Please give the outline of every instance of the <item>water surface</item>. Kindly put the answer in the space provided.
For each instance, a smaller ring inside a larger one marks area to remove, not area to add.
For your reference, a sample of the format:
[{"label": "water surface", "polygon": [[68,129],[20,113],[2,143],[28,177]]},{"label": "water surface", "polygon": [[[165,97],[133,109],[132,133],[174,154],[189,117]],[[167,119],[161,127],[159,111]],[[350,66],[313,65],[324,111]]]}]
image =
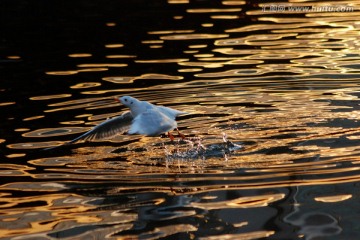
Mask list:
[{"label": "water surface", "polygon": [[[9,239],[190,239],[358,239],[360,160],[359,100],[360,54],[359,48],[360,8],[358,1],[287,1],[280,3],[268,1],[193,1],[181,0],[155,1],[49,2],[32,2],[23,0],[4,3],[2,8],[1,99],[0,103],[1,121],[0,149],[2,156],[0,164],[1,186],[0,236]],[[190,113],[178,119],[179,128],[188,140],[171,142],[168,138],[119,135],[112,139],[69,145],[45,152],[41,149],[63,144],[105,120],[127,110],[112,98],[126,94],[160,105],[172,107]]]}]

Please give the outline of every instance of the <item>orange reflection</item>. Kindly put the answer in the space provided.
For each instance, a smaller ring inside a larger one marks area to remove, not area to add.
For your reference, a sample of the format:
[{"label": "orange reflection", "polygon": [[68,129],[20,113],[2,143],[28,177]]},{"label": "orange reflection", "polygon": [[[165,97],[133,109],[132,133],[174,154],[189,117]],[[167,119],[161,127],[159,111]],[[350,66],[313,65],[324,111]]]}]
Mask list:
[{"label": "orange reflection", "polygon": [[[87,198],[82,196],[78,196],[74,194],[47,194],[42,196],[22,197],[20,198],[7,196],[2,198],[8,208],[11,206],[11,210],[6,211],[6,217],[3,222],[2,235],[7,237],[16,236],[21,232],[22,234],[26,234],[30,237],[33,234],[40,233],[46,231],[53,231],[59,224],[64,226],[82,223],[91,223],[91,224],[102,221],[105,216],[102,213],[94,214],[89,211],[97,208],[94,206],[85,202],[89,201],[90,202],[96,198]],[[42,205],[34,207],[16,207],[23,205],[29,205],[38,202],[42,202]],[[107,221],[112,218],[107,217]],[[78,206],[79,203],[81,207]]]},{"label": "orange reflection", "polygon": [[215,25],[212,23],[204,23],[200,25],[203,27],[212,27]]},{"label": "orange reflection", "polygon": [[163,40],[187,40],[204,39],[212,39],[225,38],[229,36],[228,34],[178,34],[174,35],[162,36],[160,38]]},{"label": "orange reflection", "polygon": [[25,153],[15,153],[13,154],[9,154],[5,156],[8,158],[15,158],[27,156],[26,155]]},{"label": "orange reflection", "polygon": [[201,202],[195,203],[195,202],[190,205],[207,210],[222,209],[226,206],[226,208],[246,208],[261,207],[266,206],[270,203],[281,200],[285,197],[285,194],[275,194],[271,195],[258,196],[248,197],[244,197],[232,200],[224,201],[209,202],[199,203]]},{"label": "orange reflection", "polygon": [[136,58],[136,55],[107,55],[106,58],[112,59],[123,58]]},{"label": "orange reflection", "polygon": [[167,0],[168,4],[188,4],[189,2],[189,0]]},{"label": "orange reflection", "polygon": [[67,135],[71,134],[80,133],[86,131],[86,127],[85,129],[81,127],[61,127],[59,128],[48,128],[40,129],[33,131],[25,133],[21,136],[26,137],[49,137]]},{"label": "orange reflection", "polygon": [[13,60],[17,60],[21,59],[21,57],[16,55],[12,55],[8,56],[5,58]]},{"label": "orange reflection", "polygon": [[162,30],[158,31],[152,31],[148,32],[148,34],[155,35],[173,34],[176,33],[191,33],[195,31],[196,30]]},{"label": "orange reflection", "polygon": [[176,63],[188,61],[188,59],[155,59],[151,60],[135,60],[136,63]]},{"label": "orange reflection", "polygon": [[241,10],[241,8],[221,8],[217,9],[213,8],[208,8],[210,9],[187,9],[186,11],[189,13],[208,13],[225,12],[240,12]]},{"label": "orange reflection", "polygon": [[101,83],[93,82],[87,82],[85,83],[81,83],[71,86],[70,87],[70,88],[75,89],[90,88],[94,87],[101,86]]},{"label": "orange reflection", "polygon": [[223,0],[222,3],[224,5],[234,6],[237,5],[245,5],[246,3],[245,1],[237,0]]},{"label": "orange reflection", "polygon": [[[57,141],[49,141],[45,142],[34,142],[16,143],[7,145],[8,148],[15,149],[41,149],[55,146],[59,146],[63,144],[63,142]],[[25,155],[21,154],[20,155],[16,155],[16,157],[20,157]]]},{"label": "orange reflection", "polygon": [[106,26],[111,27],[113,27],[117,25],[117,24],[113,22],[110,22],[106,23]]},{"label": "orange reflection", "polygon": [[165,42],[162,40],[145,40],[141,42],[144,44],[161,44]]},{"label": "orange reflection", "polygon": [[108,48],[120,48],[124,47],[124,44],[115,43],[113,44],[106,44],[105,47]]},{"label": "orange reflection", "polygon": [[76,53],[72,54],[67,55],[72,58],[85,58],[90,57],[93,55],[90,53]]},{"label": "orange reflection", "polygon": [[22,121],[29,121],[38,119],[46,117],[44,115],[40,115],[38,116],[34,116],[22,119],[24,120]]},{"label": "orange reflection", "polygon": [[13,130],[16,132],[25,132],[31,130],[28,128],[18,128]]},{"label": "orange reflection", "polygon": [[96,68],[111,67],[125,67],[128,65],[126,64],[109,63],[90,63],[88,64],[81,64],[77,65],[77,67],[84,68],[94,68],[92,67]]},{"label": "orange reflection", "polygon": [[68,71],[50,71],[44,72],[48,75],[66,75],[64,76],[69,75],[73,75],[78,73],[78,71],[74,70],[70,70]]},{"label": "orange reflection", "polygon": [[28,98],[31,100],[45,100],[54,99],[63,98],[70,97],[73,95],[69,94],[55,94],[57,95],[52,95],[38,96]]},{"label": "orange reflection", "polygon": [[149,47],[154,49],[158,48],[162,48],[164,46],[160,45],[150,45]]},{"label": "orange reflection", "polygon": [[[225,234],[214,236],[207,237],[206,239],[214,240],[219,239],[255,239],[266,238],[270,236],[275,234],[275,231],[256,231],[252,232],[245,233],[231,234]],[[202,239],[204,238],[199,238]]]},{"label": "orange reflection", "polygon": [[123,76],[115,77],[117,76],[111,77],[104,77],[103,80],[115,83],[131,83],[137,80],[143,79],[154,80],[158,79],[173,80],[180,80],[184,78],[181,76],[174,76],[163,74],[142,74],[144,75],[133,77],[127,76]]},{"label": "orange reflection", "polygon": [[198,72],[203,70],[200,68],[187,68],[185,69],[178,69],[178,72]]},{"label": "orange reflection", "polygon": [[226,20],[239,19],[239,16],[235,15],[214,15],[209,17],[212,19],[222,19]]},{"label": "orange reflection", "polygon": [[190,45],[187,47],[192,48],[205,48],[209,45],[204,44],[200,44],[198,45]]},{"label": "orange reflection", "polygon": [[16,102],[2,102],[1,104],[0,102],[0,106],[6,106],[16,104]]},{"label": "orange reflection", "polygon": [[352,196],[351,194],[347,194],[345,195],[328,196],[320,197],[316,197],[315,200],[321,202],[330,203],[335,202],[339,202],[347,200],[353,197]]}]

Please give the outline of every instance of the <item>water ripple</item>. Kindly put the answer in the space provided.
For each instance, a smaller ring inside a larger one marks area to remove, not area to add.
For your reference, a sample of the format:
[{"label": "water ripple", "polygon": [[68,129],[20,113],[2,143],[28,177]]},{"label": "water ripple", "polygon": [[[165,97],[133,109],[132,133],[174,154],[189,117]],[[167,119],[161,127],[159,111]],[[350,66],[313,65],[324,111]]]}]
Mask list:
[{"label": "water ripple", "polygon": [[[278,3],[260,3],[224,0],[216,3],[170,0],[160,4],[118,5],[116,13],[97,5],[81,27],[74,27],[78,20],[65,21],[73,12],[60,16],[62,27],[45,15],[43,20],[53,29],[66,29],[66,34],[45,43],[42,51],[35,47],[27,54],[15,50],[6,46],[5,68],[10,67],[0,91],[5,97],[1,102],[3,126],[0,144],[4,157],[0,165],[2,209],[0,216],[1,235],[8,238],[67,238],[86,239],[96,236],[101,239],[110,238],[252,239],[256,238],[295,239],[302,237],[307,239],[328,237],[342,239],[358,238],[356,219],[360,176],[359,85],[359,10],[359,2],[297,1]],[[172,142],[166,138],[120,135],[110,140],[68,145],[46,152],[39,149],[61,145],[108,118],[121,114],[126,108],[112,99],[126,94],[157,104],[172,107],[190,113],[178,119],[178,127],[187,139]],[[22,31],[29,46],[42,40],[33,29],[24,27]],[[340,5],[355,8],[350,12],[319,11],[319,7]],[[22,25],[13,18],[3,22],[14,28]],[[24,78],[29,82],[26,88],[21,84]],[[91,5],[81,9],[91,12]],[[105,19],[94,22],[100,14]],[[289,7],[301,7],[292,12]],[[45,49],[60,49],[49,52]],[[315,10],[306,11],[309,6]]]}]

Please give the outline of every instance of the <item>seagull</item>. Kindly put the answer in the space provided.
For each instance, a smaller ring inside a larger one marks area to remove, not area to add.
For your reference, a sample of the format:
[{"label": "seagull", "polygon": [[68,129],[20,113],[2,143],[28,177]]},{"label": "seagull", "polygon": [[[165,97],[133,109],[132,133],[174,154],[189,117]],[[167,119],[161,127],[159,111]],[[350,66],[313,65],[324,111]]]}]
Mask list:
[{"label": "seagull", "polygon": [[176,129],[179,135],[182,139],[186,139],[184,135],[180,133],[177,127],[176,116],[187,114],[187,113],[163,106],[157,106],[146,101],[142,101],[130,96],[123,96],[119,98],[115,98],[116,101],[121,103],[130,109],[130,111],[125,112],[119,116],[106,120],[80,136],[67,143],[68,144],[74,143],[80,141],[89,141],[107,138],[110,138],[118,134],[127,132],[127,134],[136,134],[148,136],[156,136],[167,133],[169,138],[173,141],[175,137],[169,132]]}]

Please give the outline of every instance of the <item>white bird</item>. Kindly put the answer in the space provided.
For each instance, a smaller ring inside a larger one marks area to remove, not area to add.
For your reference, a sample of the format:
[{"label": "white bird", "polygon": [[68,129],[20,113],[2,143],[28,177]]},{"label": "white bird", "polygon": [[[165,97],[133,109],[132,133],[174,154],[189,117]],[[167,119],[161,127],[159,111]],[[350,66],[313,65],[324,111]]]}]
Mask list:
[{"label": "white bird", "polygon": [[138,134],[148,136],[156,136],[167,132],[170,139],[173,140],[174,136],[169,131],[176,129],[181,137],[185,139],[184,135],[179,132],[177,128],[177,124],[175,118],[180,115],[186,114],[186,112],[179,111],[165,106],[157,106],[145,101],[140,101],[137,99],[130,96],[124,96],[119,98],[115,98],[116,101],[120,102],[131,110],[117,117],[112,118],[101,123],[89,131],[69,142],[69,144],[82,140],[87,141],[108,138],[127,131],[128,134]]}]

